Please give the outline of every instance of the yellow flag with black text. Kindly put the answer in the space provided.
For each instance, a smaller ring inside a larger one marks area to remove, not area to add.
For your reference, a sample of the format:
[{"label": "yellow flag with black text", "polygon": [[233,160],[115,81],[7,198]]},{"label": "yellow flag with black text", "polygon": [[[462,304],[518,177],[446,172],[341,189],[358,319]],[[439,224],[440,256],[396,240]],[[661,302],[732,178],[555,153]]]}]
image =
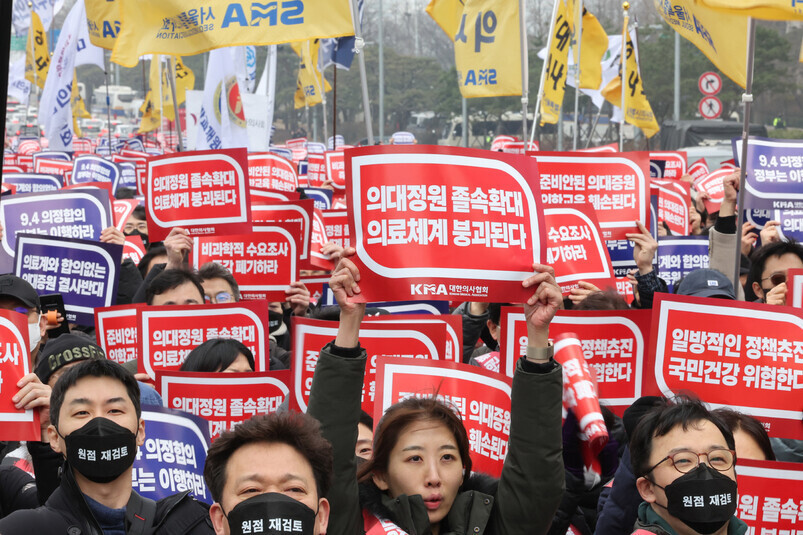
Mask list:
[{"label": "yellow flag with black text", "polygon": [[[186,90],[194,90],[195,77],[193,72],[185,65],[180,57],[173,57],[173,67],[176,86],[176,104],[179,106],[185,102],[186,96]],[[169,81],[169,71],[164,64],[161,73],[161,94],[162,102],[161,107],[163,116],[169,120],[174,121],[175,118],[172,94]]]},{"label": "yellow flag with black text", "polygon": [[[314,106],[322,102],[322,93],[321,88],[322,76],[318,69],[319,39],[300,42],[291,43],[291,48],[300,56],[299,71],[297,81],[297,86],[294,98],[294,107],[297,109],[307,106]],[[331,91],[331,85],[323,78],[323,90],[327,92]]]},{"label": "yellow flag with black text", "polygon": [[466,0],[454,41],[455,61],[458,74],[458,84],[464,98],[522,95],[521,50],[519,11],[519,3],[511,0]]},{"label": "yellow flag with black text", "polygon": [[140,124],[139,133],[145,133],[150,132],[159,128],[162,121],[162,110],[160,104],[164,101],[162,82],[162,67],[160,55],[153,55],[151,59],[149,77],[149,90],[146,96],[145,100],[140,108],[142,115]]},{"label": "yellow flag with black text", "polygon": [[31,10],[31,23],[28,34],[26,52],[25,79],[43,89],[45,85],[50,63],[50,55],[48,49],[47,36],[40,18],[36,11]]},{"label": "yellow flag with black text", "polygon": [[91,115],[86,108],[85,103],[78,89],[78,83],[76,74],[74,73],[71,94],[71,102],[74,119],[79,118],[91,118]]},{"label": "yellow flag with black text", "polygon": [[464,0],[431,0],[425,9],[430,16],[446,34],[453,42],[459,28],[461,17],[463,12],[464,4]]},{"label": "yellow flag with black text", "polygon": [[803,3],[799,0],[738,0],[738,2],[731,0],[697,0],[697,3],[717,10],[754,18],[768,20],[803,20]]},{"label": "yellow flag with black text", "polygon": [[192,55],[219,48],[243,45],[266,45],[300,41],[317,38],[329,38],[353,35],[354,31],[349,0],[288,0],[280,2],[245,2],[226,0],[208,0],[201,2],[194,0],[118,0],[122,24],[113,48],[112,61],[127,67],[136,66],[139,56],[150,53],[181,55]]},{"label": "yellow flag with black text", "polygon": [[120,19],[120,0],[90,0],[85,2],[85,7],[89,38],[91,43],[96,46],[109,50],[113,49],[121,26]]},{"label": "yellow flag with black text", "polygon": [[667,23],[677,32],[696,46],[719,70],[742,88],[746,87],[747,27],[747,17],[729,12],[715,10],[700,4],[693,0],[654,0],[655,7]]},{"label": "yellow flag with black text", "polygon": [[541,101],[540,118],[540,125],[558,123],[565,90],[566,78],[568,70],[569,48],[572,30],[566,3],[562,0],[556,0],[558,4],[554,26],[550,39],[550,47],[547,59],[547,66],[543,82],[543,93]]},{"label": "yellow flag with black text", "polygon": [[602,59],[608,49],[608,37],[605,31],[595,16],[584,9],[582,27],[582,35],[580,51],[580,88],[597,90],[601,84],[602,76]]}]

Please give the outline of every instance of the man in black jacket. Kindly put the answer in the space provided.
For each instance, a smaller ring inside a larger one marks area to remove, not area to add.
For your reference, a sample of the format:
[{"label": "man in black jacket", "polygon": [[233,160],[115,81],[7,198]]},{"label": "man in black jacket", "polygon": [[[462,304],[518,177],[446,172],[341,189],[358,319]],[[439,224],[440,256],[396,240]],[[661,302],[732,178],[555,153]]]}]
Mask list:
[{"label": "man in black jacket", "polygon": [[43,506],[37,509],[16,512],[0,521],[0,534],[9,535],[38,533],[74,535],[83,534],[213,534],[206,507],[189,496],[187,492],[175,495],[156,502],[140,497],[132,488],[132,467],[138,448],[144,441],[144,422],[141,417],[138,384],[131,374],[113,361],[100,359],[87,361],[71,368],[56,382],[51,395],[51,424],[47,430],[51,448],[65,457],[60,485]]}]

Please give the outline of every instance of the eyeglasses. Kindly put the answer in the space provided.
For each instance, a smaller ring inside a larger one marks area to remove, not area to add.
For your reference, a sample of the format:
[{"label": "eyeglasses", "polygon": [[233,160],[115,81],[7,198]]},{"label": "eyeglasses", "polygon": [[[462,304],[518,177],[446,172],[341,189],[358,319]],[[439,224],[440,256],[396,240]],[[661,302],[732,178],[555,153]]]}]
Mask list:
[{"label": "eyeglasses", "polygon": [[682,450],[673,454],[668,455],[649,469],[648,473],[652,471],[665,461],[670,460],[675,469],[681,473],[685,474],[696,468],[700,463],[700,457],[704,455],[708,458],[708,465],[718,471],[723,472],[728,470],[734,465],[736,458],[736,453],[734,450],[717,448],[705,453],[698,453],[688,450]]},{"label": "eyeglasses", "polygon": [[782,272],[776,272],[768,277],[760,279],[762,282],[769,279],[773,287],[774,287],[786,282],[787,278],[786,273]]},{"label": "eyeglasses", "polygon": [[124,226],[124,232],[131,232],[135,230],[135,229],[141,232],[146,233],[148,229],[147,222],[140,222],[136,224],[132,223],[126,223]]},{"label": "eyeglasses", "polygon": [[229,293],[224,291],[216,294],[217,295],[211,296],[205,295],[205,301],[217,304],[218,303],[226,303],[233,302],[233,296]]}]

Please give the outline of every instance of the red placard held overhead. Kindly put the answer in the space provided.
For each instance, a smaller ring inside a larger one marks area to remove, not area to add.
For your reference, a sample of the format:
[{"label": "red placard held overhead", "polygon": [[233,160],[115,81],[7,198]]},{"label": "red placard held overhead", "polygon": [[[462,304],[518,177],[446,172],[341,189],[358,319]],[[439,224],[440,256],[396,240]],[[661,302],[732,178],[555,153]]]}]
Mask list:
[{"label": "red placard held overhead", "polygon": [[662,152],[650,151],[649,156],[650,160],[659,160],[665,162],[663,178],[670,179],[680,179],[683,175],[687,174],[687,157],[685,151],[660,151]]},{"label": "red placard held overhead", "polygon": [[555,268],[556,280],[564,296],[568,295],[571,289],[578,287],[580,281],[590,282],[602,289],[615,286],[613,270],[605,242],[602,238],[593,208],[589,205],[576,205],[571,207],[550,207],[544,210],[545,224],[547,235],[547,263]]},{"label": "red placard held overhead", "polygon": [[786,305],[798,308],[803,308],[803,269],[789,269],[787,272],[787,285],[788,291],[786,299]]},{"label": "red placard held overhead", "polygon": [[190,351],[207,340],[215,338],[232,338],[241,342],[252,351],[257,371],[267,371],[269,362],[268,327],[268,303],[264,301],[243,301],[229,304],[149,306],[137,310],[138,329],[140,333],[138,371],[146,374],[155,379],[156,370],[178,370]]},{"label": "red placard held overhead", "polygon": [[287,222],[300,224],[300,232],[297,236],[298,256],[302,270],[309,268],[309,256],[314,208],[314,201],[310,199],[276,202],[270,202],[262,199],[252,201],[252,216],[254,224],[265,225],[281,224]]},{"label": "red placard held overhead", "polygon": [[713,407],[725,406],[753,416],[764,422],[770,435],[803,439],[803,408],[800,403],[803,377],[803,312],[796,308],[703,298],[698,298],[658,293],[655,297],[652,322],[652,348],[645,362],[644,393],[671,396],[685,390],[693,391],[704,401]]},{"label": "red placard held overhead", "polygon": [[298,179],[296,167],[292,162],[274,153],[267,152],[265,153],[252,153],[248,154],[249,185],[253,188],[271,189],[281,191],[285,191],[294,192],[298,186]]},{"label": "red placard held overhead", "polygon": [[130,258],[137,266],[146,253],[146,248],[140,236],[135,235],[125,236],[125,242],[123,246],[123,252],[122,259]]},{"label": "red placard held overhead", "polygon": [[148,160],[148,180],[146,194],[146,207],[148,214],[149,238],[153,241],[162,241],[174,226],[185,228],[194,236],[246,233],[251,231],[246,149],[226,149],[226,150],[187,152],[156,157]]},{"label": "red placard held overhead", "polygon": [[17,409],[12,399],[19,391],[17,384],[20,379],[31,372],[30,364],[27,316],[14,311],[0,310],[0,380],[0,440],[13,441],[26,440],[37,441],[42,440],[39,417],[39,411],[32,409]]},{"label": "red placard held overhead", "polygon": [[138,333],[137,310],[144,308],[145,304],[132,304],[98,308],[94,310],[97,343],[104,351],[107,358],[121,364],[138,358],[139,337]]},{"label": "red placard held overhead", "polygon": [[161,371],[157,372],[156,384],[166,406],[170,408],[190,413],[208,420],[211,440],[215,439],[224,431],[233,429],[237,424],[259,414],[267,414],[275,412],[284,401],[289,393],[290,370],[247,373],[221,373]]},{"label": "red placard held overhead", "polygon": [[461,416],[468,435],[474,470],[496,477],[500,476],[507,452],[510,429],[510,415],[512,379],[474,366],[450,362],[437,362],[383,357],[378,360],[377,383],[378,395],[373,418],[377,421],[391,405],[409,397],[427,397],[437,395],[438,399],[455,408]]},{"label": "red placard held overhead", "polygon": [[335,265],[328,255],[324,254],[321,249],[328,242],[328,238],[326,234],[326,228],[321,210],[316,208],[313,215],[312,234],[311,238],[310,263],[313,267],[325,270],[330,270],[334,269]]},{"label": "red placard held overhead", "polygon": [[322,212],[326,233],[328,239],[346,249],[351,246],[351,241],[349,232],[348,217],[348,213],[344,210],[326,210]]},{"label": "red placard held overhead", "polygon": [[658,221],[666,223],[673,235],[685,236],[689,234],[689,209],[690,200],[689,187],[688,183],[679,181],[671,181],[673,184],[661,185],[662,182],[670,182],[666,181],[654,180],[658,190]]},{"label": "red placard held overhead", "polygon": [[238,282],[241,299],[250,300],[284,301],[286,296],[284,292],[292,282],[298,280],[299,265],[296,239],[298,234],[298,225],[277,224],[275,225],[255,225],[252,233],[214,237],[194,238],[192,256],[194,265],[201,266],[208,262],[216,262],[229,270]]},{"label": "red placard held overhead", "polygon": [[322,154],[309,154],[308,158],[307,173],[307,183],[302,186],[306,187],[320,187],[326,179],[326,167],[325,156]]},{"label": "red placard held overhead", "polygon": [[642,152],[607,154],[594,154],[551,152],[534,152],[529,155],[538,161],[542,202],[549,204],[571,205],[591,203],[594,207],[604,239],[609,240],[625,239],[625,233],[640,232],[634,221],[640,221],[649,227],[649,154]]},{"label": "red placard held overhead", "polygon": [[112,208],[114,219],[114,225],[118,230],[122,231],[128,218],[139,203],[136,199],[123,199],[121,200],[114,200],[112,203]]},{"label": "red placard held overhead", "polygon": [[753,460],[738,458],[735,468],[738,480],[738,505],[735,515],[748,525],[747,534],[765,535],[800,534],[800,523],[803,519],[803,501],[800,490],[803,485],[803,465],[799,463]]},{"label": "red placard held overhead", "polygon": [[346,186],[345,159],[343,150],[337,151],[328,151],[324,154],[326,165],[326,173],[328,177],[333,183],[335,189],[343,190]]},{"label": "red placard held overhead", "polygon": [[543,216],[538,206],[537,166],[532,158],[478,150],[424,146],[397,146],[354,149],[346,152],[346,174],[351,178],[347,189],[351,242],[358,252],[354,259],[362,275],[360,299],[371,301],[420,299],[495,301],[504,295],[507,300],[524,301],[531,295],[520,282],[532,274],[532,263],[541,261],[544,238]]},{"label": "red placard held overhead", "polygon": [[725,177],[730,176],[734,172],[732,168],[721,168],[704,175],[695,180],[693,184],[696,190],[707,194],[708,198],[704,199],[706,210],[710,213],[718,212],[724,197],[724,185],[723,181]]}]

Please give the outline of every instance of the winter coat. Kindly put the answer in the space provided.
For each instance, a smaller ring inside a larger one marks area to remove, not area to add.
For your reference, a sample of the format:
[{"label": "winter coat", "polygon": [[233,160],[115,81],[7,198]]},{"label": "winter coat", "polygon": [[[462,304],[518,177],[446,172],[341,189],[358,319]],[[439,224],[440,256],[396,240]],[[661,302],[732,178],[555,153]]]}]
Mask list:
[{"label": "winter coat", "polygon": [[[670,525],[653,510],[649,503],[642,501],[638,511],[638,518],[635,524],[632,535],[648,535],[652,534],[659,535],[677,535]],[[727,531],[727,535],[745,535],[748,527],[744,522],[735,516],[730,519]]]}]

